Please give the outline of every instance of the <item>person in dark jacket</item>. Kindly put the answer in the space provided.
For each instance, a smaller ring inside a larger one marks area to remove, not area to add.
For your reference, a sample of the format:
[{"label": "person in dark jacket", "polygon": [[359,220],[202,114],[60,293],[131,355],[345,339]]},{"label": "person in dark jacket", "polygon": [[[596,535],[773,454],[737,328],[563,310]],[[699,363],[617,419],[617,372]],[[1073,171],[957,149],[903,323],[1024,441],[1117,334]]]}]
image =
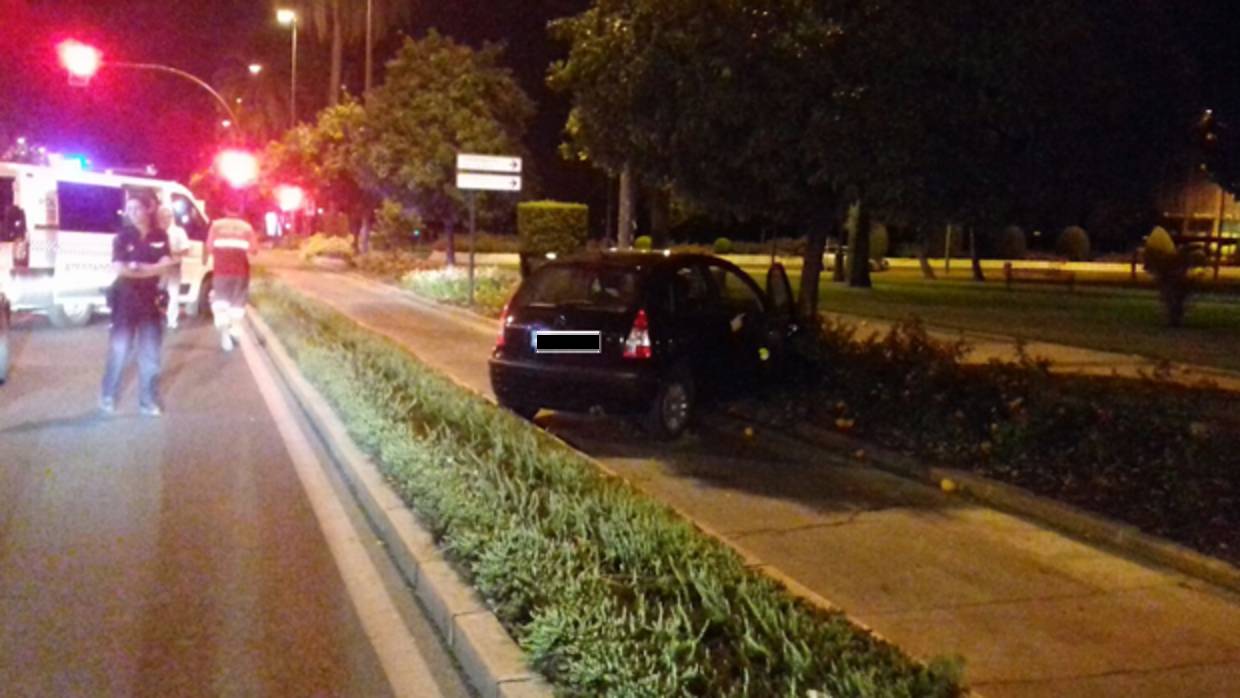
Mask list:
[{"label": "person in dark jacket", "polygon": [[160,279],[173,264],[166,232],[158,228],[154,215],[159,203],[152,191],[140,190],[132,193],[126,204],[124,225],[113,241],[113,264],[117,277],[112,293],[111,332],[99,406],[103,413],[115,413],[122,375],[132,350],[136,350],[140,386],[139,410],[145,416],[158,416],[162,414],[158,388],[161,359],[164,311],[160,304]]}]

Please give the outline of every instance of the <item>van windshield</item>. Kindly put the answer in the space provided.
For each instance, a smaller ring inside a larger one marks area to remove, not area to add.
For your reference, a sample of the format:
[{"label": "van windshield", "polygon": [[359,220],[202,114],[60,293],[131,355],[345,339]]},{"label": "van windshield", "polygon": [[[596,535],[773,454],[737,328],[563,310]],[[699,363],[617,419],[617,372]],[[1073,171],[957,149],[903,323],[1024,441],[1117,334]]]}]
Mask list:
[{"label": "van windshield", "polygon": [[624,311],[630,309],[638,299],[640,285],[638,272],[634,269],[606,266],[556,266],[542,267],[524,284],[516,302],[517,307],[554,307],[579,306],[607,310]]}]

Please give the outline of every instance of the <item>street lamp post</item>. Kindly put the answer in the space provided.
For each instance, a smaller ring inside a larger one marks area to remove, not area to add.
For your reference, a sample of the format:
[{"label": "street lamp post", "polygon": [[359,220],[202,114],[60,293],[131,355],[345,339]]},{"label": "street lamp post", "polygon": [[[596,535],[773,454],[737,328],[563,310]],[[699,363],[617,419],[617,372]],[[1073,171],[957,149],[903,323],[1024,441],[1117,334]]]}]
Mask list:
[{"label": "street lamp post", "polygon": [[367,0],[366,5],[365,48],[365,58],[364,93],[368,93],[371,89],[372,73],[372,62],[373,40],[372,30],[373,18],[373,0]]},{"label": "street lamp post", "polygon": [[295,10],[285,8],[277,9],[277,22],[291,27],[291,68],[290,91],[290,105],[291,125],[295,126],[297,122],[296,97],[297,75],[297,51],[298,17]]}]

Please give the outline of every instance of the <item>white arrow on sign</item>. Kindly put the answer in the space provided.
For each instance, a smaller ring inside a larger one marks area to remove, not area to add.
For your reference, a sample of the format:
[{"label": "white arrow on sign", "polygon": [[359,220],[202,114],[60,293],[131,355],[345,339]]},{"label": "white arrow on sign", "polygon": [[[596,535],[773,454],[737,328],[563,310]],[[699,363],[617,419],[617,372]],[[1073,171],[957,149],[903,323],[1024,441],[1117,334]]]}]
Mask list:
[{"label": "white arrow on sign", "polygon": [[517,174],[522,171],[522,161],[520,157],[502,156],[493,156],[474,154],[458,154],[456,166],[458,171],[469,171]]},{"label": "white arrow on sign", "polygon": [[488,174],[465,172],[458,172],[456,178],[456,186],[460,190],[510,191],[521,191],[521,177],[516,175]]}]

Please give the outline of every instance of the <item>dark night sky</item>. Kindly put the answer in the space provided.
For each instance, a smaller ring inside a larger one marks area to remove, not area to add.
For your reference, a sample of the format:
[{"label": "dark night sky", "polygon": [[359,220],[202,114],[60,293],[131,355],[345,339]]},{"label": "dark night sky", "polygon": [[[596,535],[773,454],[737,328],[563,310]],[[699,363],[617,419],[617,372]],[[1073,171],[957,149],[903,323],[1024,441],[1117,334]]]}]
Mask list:
[{"label": "dark night sky", "polygon": [[[208,162],[216,141],[219,114],[208,94],[186,82],[154,73],[114,69],[102,71],[87,88],[71,88],[56,61],[55,43],[70,36],[98,46],[113,60],[162,63],[186,70],[217,85],[232,72],[238,75],[252,59],[267,64],[266,79],[287,81],[289,44],[287,32],[274,22],[273,4],[264,0],[0,0],[0,139],[22,134],[58,150],[88,154],[97,166],[156,164],[162,172],[181,178]],[[540,108],[528,139],[549,189],[559,189],[558,183],[582,180],[557,162],[554,152],[567,108],[563,100],[547,93],[543,80],[548,63],[563,51],[546,36],[547,20],[582,10],[589,0],[466,0],[450,3],[414,2],[406,33],[419,35],[432,26],[464,42],[505,41],[509,65]],[[308,104],[302,105],[303,118],[325,101],[326,47],[317,43],[305,26],[301,34],[299,90]],[[361,47],[346,54],[346,77],[352,91],[361,92]],[[375,58],[378,67],[400,39],[394,35],[383,42]]]},{"label": "dark night sky", "polygon": [[[0,139],[20,132],[60,150],[88,153],[98,164],[131,165],[154,163],[164,172],[181,178],[210,160],[218,117],[208,95],[174,78],[130,71],[103,71],[87,89],[71,88],[55,61],[54,45],[60,39],[71,35],[96,44],[115,60],[162,62],[194,73],[214,82],[256,58],[271,67],[267,79],[278,80],[287,68],[288,36],[273,20],[273,4],[265,0],[0,0]],[[558,161],[554,153],[566,110],[563,99],[548,94],[542,81],[548,63],[564,50],[547,39],[546,20],[582,10],[590,0],[457,0],[449,3],[412,0],[412,18],[406,31],[417,35],[431,26],[473,45],[485,40],[504,40],[508,46],[508,59],[522,84],[540,106],[528,141],[551,193],[565,197],[584,196],[581,186],[599,187]],[[1240,59],[1225,29],[1229,24],[1232,0],[1166,1],[1176,21],[1162,40],[1181,42],[1198,61],[1198,76],[1212,91],[1206,100],[1222,114],[1240,114],[1240,91],[1234,86]],[[325,82],[325,50],[303,31],[302,93],[322,103]],[[353,49],[345,71],[354,92],[360,89],[360,49]],[[380,61],[399,39],[392,36],[382,46]]]}]

